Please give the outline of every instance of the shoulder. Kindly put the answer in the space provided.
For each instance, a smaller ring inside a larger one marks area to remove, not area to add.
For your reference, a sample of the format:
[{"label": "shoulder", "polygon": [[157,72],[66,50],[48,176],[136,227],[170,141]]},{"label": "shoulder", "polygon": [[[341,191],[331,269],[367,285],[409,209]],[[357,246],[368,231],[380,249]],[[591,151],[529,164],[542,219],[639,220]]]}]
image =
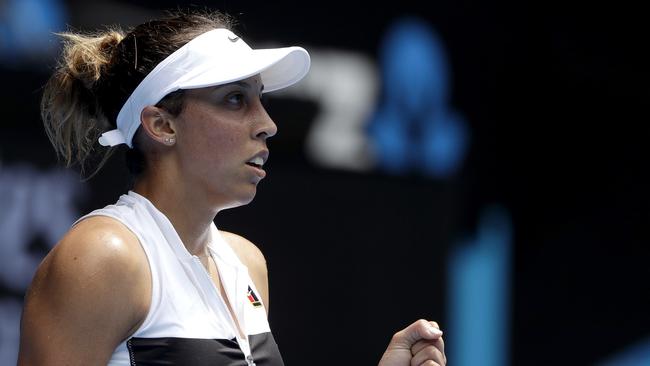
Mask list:
[{"label": "shoulder", "polygon": [[146,256],[136,236],[125,226],[115,219],[105,216],[92,216],[81,221],[70,230],[54,248],[43,263],[53,265],[62,270],[74,269],[76,271],[87,271],[98,272],[95,276],[105,273],[118,276],[140,271],[143,267],[143,261],[146,261]]},{"label": "shoulder", "polygon": [[139,286],[147,283],[150,276],[146,255],[135,235],[117,220],[104,216],[94,216],[82,220],[69,231],[44,259],[36,273],[32,286],[55,291],[58,293],[79,296],[87,295],[89,301],[103,301],[102,297],[119,290],[124,295],[141,290]]},{"label": "shoulder", "polygon": [[239,235],[225,231],[220,231],[220,232],[225,240],[235,252],[241,261],[251,270],[266,272],[266,260],[262,252],[257,246],[247,239]]},{"label": "shoulder", "polygon": [[116,316],[127,322],[134,321],[144,314],[148,308],[147,297],[142,295],[147,293],[150,280],[147,258],[136,236],[117,220],[103,216],[94,216],[81,221],[70,230],[45,258],[38,269],[26,296],[27,304],[46,309],[56,309],[62,312],[58,315],[80,313],[88,317]]},{"label": "shoulder", "polygon": [[136,329],[146,316],[150,303],[150,274],[145,253],[142,249],[136,236],[115,219],[101,216],[86,218],[71,229],[46,257],[39,267],[25,298],[21,335],[21,356],[36,360],[54,358],[58,363],[65,364],[72,357],[94,361],[88,363],[105,363],[113,349]]}]

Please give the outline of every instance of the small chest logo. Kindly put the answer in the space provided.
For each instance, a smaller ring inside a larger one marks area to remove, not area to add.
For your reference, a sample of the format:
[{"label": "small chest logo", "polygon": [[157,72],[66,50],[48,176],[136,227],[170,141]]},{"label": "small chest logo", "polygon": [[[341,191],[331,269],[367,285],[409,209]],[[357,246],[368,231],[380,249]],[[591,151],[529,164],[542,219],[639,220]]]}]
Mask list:
[{"label": "small chest logo", "polygon": [[247,296],[251,304],[255,307],[260,307],[263,305],[262,304],[257,295],[249,285],[248,287],[248,292]]}]

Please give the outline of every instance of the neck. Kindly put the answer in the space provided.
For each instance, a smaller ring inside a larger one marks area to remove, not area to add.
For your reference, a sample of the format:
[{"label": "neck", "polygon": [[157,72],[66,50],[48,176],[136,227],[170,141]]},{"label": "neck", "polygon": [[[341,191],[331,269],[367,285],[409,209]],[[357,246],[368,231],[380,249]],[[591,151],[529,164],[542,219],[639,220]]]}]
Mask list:
[{"label": "neck", "polygon": [[210,239],[210,227],[219,209],[209,206],[205,197],[201,197],[200,191],[188,189],[181,184],[170,184],[165,182],[180,182],[172,177],[161,177],[154,174],[146,173],[135,182],[133,191],[145,197],[170,220],[183,243],[189,252],[194,255],[204,255],[207,251],[207,245]]}]

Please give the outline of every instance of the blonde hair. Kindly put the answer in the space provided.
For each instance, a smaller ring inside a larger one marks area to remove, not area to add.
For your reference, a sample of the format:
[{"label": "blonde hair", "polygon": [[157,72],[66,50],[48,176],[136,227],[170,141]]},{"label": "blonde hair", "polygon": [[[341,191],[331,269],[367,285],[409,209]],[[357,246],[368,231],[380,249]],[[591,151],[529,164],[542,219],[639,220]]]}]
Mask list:
[{"label": "blonde hair", "polygon": [[[62,55],[56,70],[45,86],[41,104],[41,116],[48,136],[58,156],[62,157],[68,167],[78,162],[83,173],[87,160],[94,152],[99,135],[110,128],[110,123],[102,110],[100,102],[93,90],[111,61],[113,51],[125,35],[120,29],[113,29],[104,33],[85,35],[66,32],[57,34],[63,39],[63,48]],[[103,166],[114,149],[107,148],[104,152],[101,160],[92,176]]]},{"label": "blonde hair", "polygon": [[[58,33],[64,42],[60,59],[53,74],[45,86],[41,104],[41,114],[46,132],[56,151],[68,167],[78,163],[83,174],[87,163],[94,162],[96,153],[101,150],[101,158],[89,178],[96,174],[116,149],[105,148],[96,143],[102,132],[115,128],[115,121],[122,106],[136,87],[157,64],[179,48],[197,36],[215,28],[232,28],[234,21],[230,16],[216,11],[194,9],[189,11],[168,12],[167,16],[138,25],[127,33],[116,27],[101,32],[85,34],[70,32]],[[127,166],[134,175],[140,174],[146,167],[144,156],[136,144],[133,149],[127,150]],[[176,115],[182,111],[183,91],[179,90],[166,96],[157,105]]]}]

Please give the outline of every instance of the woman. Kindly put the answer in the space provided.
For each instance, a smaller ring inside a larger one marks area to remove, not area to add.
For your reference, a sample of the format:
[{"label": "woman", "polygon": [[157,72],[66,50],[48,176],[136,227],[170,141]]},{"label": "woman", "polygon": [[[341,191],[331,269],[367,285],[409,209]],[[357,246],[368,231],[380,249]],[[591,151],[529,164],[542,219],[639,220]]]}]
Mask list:
[{"label": "woman", "polygon": [[[232,31],[232,19],[219,13],[178,13],[139,25],[126,34],[117,29],[93,36],[66,33],[62,62],[46,86],[42,103],[42,116],[51,142],[68,163],[84,164],[94,153],[97,139],[102,146],[128,145],[128,165],[136,177],[134,187],[115,204],[95,211],[77,221],[42,263],[26,296],[21,333],[19,365],[283,365],[282,359],[267,322],[268,292],[265,258],[255,245],[238,235],[217,230],[212,221],[220,210],[250,203],[266,173],[262,168],[269,154],[266,141],[278,131],[259,100],[262,93],[284,88],[300,80],[309,69],[309,54],[300,47],[253,50]],[[444,345],[436,323],[419,320],[394,336],[379,365],[445,365]],[[107,148],[100,167],[113,150]]]}]

